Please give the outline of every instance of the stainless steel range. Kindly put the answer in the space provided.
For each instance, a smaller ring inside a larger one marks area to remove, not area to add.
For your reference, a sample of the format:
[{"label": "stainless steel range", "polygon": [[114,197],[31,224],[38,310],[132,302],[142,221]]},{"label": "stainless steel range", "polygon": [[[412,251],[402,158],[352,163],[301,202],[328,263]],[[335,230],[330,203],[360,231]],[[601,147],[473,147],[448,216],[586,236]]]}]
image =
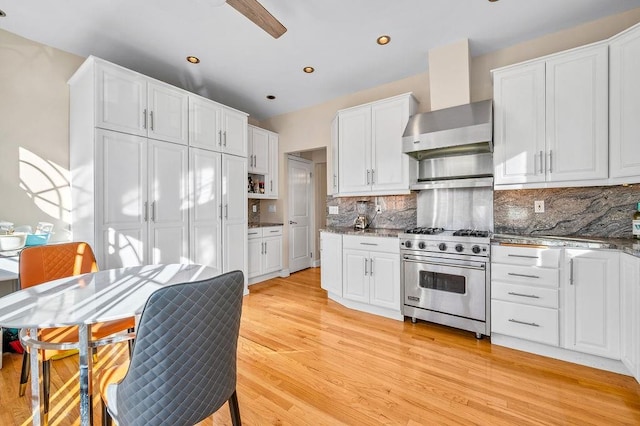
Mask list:
[{"label": "stainless steel range", "polygon": [[490,259],[490,232],[465,229],[453,231],[435,227],[420,227],[411,229],[400,235],[401,271],[403,287],[403,314],[411,318],[414,323],[419,319],[450,326],[474,332],[477,338],[490,334],[489,311]]}]

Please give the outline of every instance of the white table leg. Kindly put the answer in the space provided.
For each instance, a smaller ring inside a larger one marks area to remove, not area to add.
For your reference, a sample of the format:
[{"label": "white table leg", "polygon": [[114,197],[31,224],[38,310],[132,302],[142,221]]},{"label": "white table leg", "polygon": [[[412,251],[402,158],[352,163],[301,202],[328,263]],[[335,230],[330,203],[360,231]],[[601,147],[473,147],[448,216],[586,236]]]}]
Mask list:
[{"label": "white table leg", "polygon": [[80,420],[82,426],[88,426],[93,424],[92,409],[92,354],[89,346],[91,331],[91,324],[83,324],[79,326],[79,373],[80,395]]},{"label": "white table leg", "polygon": [[[44,410],[44,406],[42,396],[41,394],[42,390],[41,363],[39,362],[38,351],[36,348],[30,348],[31,391],[32,395],[32,417],[33,425],[47,424],[47,419]],[[37,338],[38,334],[38,329],[32,328],[28,330],[31,337]]]}]

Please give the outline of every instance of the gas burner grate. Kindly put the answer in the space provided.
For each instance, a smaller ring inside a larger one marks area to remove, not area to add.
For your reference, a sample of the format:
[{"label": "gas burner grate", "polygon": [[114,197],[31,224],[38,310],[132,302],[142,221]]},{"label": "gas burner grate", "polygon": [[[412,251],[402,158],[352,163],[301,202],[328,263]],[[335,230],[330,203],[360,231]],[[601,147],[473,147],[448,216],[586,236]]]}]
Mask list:
[{"label": "gas burner grate", "polygon": [[431,235],[435,235],[444,232],[444,228],[424,227],[415,227],[417,228],[412,228],[406,231],[406,233],[412,234]]},{"label": "gas burner grate", "polygon": [[461,229],[454,232],[452,236],[462,236],[479,237],[483,237],[485,238],[489,236],[489,232],[487,231],[476,230],[468,229]]}]

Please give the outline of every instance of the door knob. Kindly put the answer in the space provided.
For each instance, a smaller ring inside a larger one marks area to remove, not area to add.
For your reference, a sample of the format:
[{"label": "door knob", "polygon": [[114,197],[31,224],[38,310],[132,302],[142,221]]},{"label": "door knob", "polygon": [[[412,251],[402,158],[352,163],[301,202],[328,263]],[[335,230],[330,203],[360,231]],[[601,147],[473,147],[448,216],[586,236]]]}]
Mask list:
[{"label": "door knob", "polygon": [[290,225],[295,224],[296,224],[298,223],[290,220],[289,223]]}]

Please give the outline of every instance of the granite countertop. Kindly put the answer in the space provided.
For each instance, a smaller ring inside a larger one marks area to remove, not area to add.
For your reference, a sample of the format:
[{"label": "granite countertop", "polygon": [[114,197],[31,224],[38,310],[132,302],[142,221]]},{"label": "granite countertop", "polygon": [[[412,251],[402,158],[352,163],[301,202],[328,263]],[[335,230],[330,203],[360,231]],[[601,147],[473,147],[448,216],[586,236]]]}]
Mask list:
[{"label": "granite countertop", "polygon": [[283,223],[276,223],[265,222],[261,223],[249,223],[248,226],[249,229],[254,228],[268,227],[279,226],[283,226]]},{"label": "granite countertop", "polygon": [[504,234],[494,234],[492,237],[492,242],[513,244],[540,245],[552,247],[582,248],[601,249],[615,249],[635,256],[640,258],[640,240],[629,238],[583,237],[577,236],[546,236],[526,235]]},{"label": "granite countertop", "polygon": [[321,232],[327,232],[346,235],[358,235],[363,236],[382,237],[397,238],[399,234],[405,232],[404,229],[391,229],[379,228],[355,229],[352,227],[327,227],[329,228],[320,229]]}]

